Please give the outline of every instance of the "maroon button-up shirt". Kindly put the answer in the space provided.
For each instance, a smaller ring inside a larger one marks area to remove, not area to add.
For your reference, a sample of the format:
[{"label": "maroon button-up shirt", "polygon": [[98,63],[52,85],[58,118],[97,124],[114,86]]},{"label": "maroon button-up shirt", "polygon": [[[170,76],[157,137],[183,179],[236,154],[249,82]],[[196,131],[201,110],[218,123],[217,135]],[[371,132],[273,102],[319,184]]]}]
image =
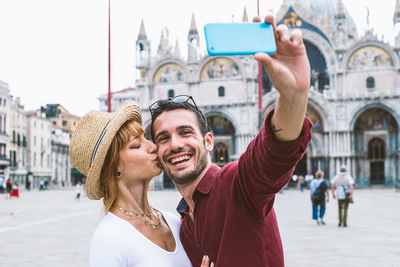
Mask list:
[{"label": "maroon button-up shirt", "polygon": [[303,155],[310,141],[312,123],[305,117],[300,137],[296,140],[284,143],[278,143],[267,123],[273,115],[270,111],[265,121],[261,131],[251,142],[239,160],[228,164],[221,168],[213,164],[200,182],[193,193],[193,199],[195,203],[194,216],[194,222],[190,219],[187,203],[182,199],[177,209],[181,216],[181,225],[180,238],[188,256],[194,266],[200,266],[203,255],[208,255],[216,267],[233,267],[284,266],[283,250],[276,218],[273,206],[275,195],[290,179],[294,168]]}]

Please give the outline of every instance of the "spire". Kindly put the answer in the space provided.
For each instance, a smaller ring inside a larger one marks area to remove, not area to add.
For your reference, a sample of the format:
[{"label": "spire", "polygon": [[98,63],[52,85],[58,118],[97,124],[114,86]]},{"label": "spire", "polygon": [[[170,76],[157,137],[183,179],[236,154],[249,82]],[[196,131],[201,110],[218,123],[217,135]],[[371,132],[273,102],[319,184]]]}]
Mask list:
[{"label": "spire", "polygon": [[174,57],[176,58],[180,58],[181,56],[180,57],[180,52],[178,40],[176,40],[175,48],[174,53]]},{"label": "spire", "polygon": [[162,30],[161,33],[160,41],[158,49],[158,54],[162,54],[162,52],[166,50],[166,39],[164,35],[164,30]]},{"label": "spire", "polygon": [[247,6],[244,6],[244,10],[243,15],[242,22],[248,22],[249,21],[248,18],[246,7]]},{"label": "spire", "polygon": [[342,0],[338,0],[338,6],[337,15],[334,17],[338,19],[342,19],[346,18],[344,10],[344,6]]},{"label": "spire", "polygon": [[192,14],[192,16],[191,23],[189,31],[189,35],[192,34],[198,34],[197,28],[194,15],[194,11]]},{"label": "spire", "polygon": [[145,29],[143,19],[142,19],[139,33],[138,38],[138,39],[142,39],[143,41],[143,39],[147,39],[146,32],[145,34]]},{"label": "spire", "polygon": [[398,22],[400,22],[400,1],[398,0],[396,0],[395,10],[393,19],[393,23],[396,24]]}]

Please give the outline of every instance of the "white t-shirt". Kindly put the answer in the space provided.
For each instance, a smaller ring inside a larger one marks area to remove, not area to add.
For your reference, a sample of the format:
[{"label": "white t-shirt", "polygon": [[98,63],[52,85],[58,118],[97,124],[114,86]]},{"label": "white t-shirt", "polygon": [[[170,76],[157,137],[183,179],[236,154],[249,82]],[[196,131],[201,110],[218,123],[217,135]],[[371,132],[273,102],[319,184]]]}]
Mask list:
[{"label": "white t-shirt", "polygon": [[353,179],[350,175],[346,175],[346,183],[344,184],[338,184],[337,181],[339,175],[337,175],[333,178],[331,183],[335,185],[335,194],[337,199],[340,200],[346,199],[346,197],[345,190],[349,192],[350,192],[350,185],[352,185],[354,184],[354,180]]},{"label": "white t-shirt", "polygon": [[165,219],[171,230],[175,240],[176,247],[174,252],[170,252],[161,248],[147,238],[128,222],[110,212],[108,212],[98,226],[92,238],[90,253],[90,267],[149,267],[190,267],[192,266],[183,248],[179,238],[180,224],[179,218],[171,213],[167,212],[162,212]]}]

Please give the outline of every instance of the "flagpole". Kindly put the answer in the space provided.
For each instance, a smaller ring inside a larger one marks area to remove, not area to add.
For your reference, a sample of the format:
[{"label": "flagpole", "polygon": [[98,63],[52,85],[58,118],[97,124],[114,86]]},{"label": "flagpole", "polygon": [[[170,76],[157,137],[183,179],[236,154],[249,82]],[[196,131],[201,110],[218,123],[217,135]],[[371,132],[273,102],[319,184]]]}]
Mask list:
[{"label": "flagpole", "polygon": [[110,4],[111,0],[109,0],[108,5],[108,102],[108,112],[111,112],[111,29],[110,24],[111,26],[110,17]]},{"label": "flagpole", "polygon": [[[262,66],[261,62],[258,62],[258,116],[259,128],[261,129],[263,122],[263,118],[262,111],[263,113],[262,106],[262,97],[263,93],[262,82]],[[259,17],[259,0],[257,0],[257,14]]]}]

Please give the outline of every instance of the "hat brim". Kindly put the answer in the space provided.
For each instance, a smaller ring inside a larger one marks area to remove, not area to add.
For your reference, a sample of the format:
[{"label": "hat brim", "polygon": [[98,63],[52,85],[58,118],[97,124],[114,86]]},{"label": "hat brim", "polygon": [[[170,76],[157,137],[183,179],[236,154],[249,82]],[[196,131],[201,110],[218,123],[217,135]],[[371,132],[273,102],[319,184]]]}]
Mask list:
[{"label": "hat brim", "polygon": [[104,192],[101,187],[100,182],[100,176],[101,172],[107,153],[112,142],[116,134],[124,123],[128,121],[137,121],[141,126],[142,122],[141,108],[135,103],[130,102],[123,105],[112,115],[111,119],[100,145],[98,150],[87,175],[85,189],[86,194],[88,198],[96,200],[100,199],[104,196]]}]

